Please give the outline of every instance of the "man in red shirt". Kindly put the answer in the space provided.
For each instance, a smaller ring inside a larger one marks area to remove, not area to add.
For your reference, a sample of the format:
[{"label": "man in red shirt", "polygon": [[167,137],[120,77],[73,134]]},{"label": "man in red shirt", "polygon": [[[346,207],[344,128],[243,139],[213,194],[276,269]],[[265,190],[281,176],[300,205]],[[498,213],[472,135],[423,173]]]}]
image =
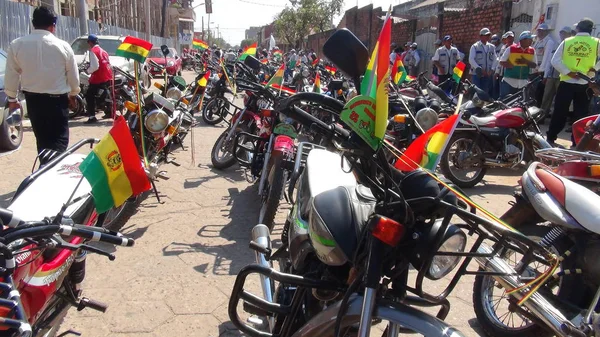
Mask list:
[{"label": "man in red shirt", "polygon": [[[96,112],[96,96],[100,89],[106,90],[103,96],[105,98],[107,93],[106,91],[110,89],[110,83],[113,79],[113,75],[108,53],[99,46],[97,35],[90,34],[87,41],[90,48],[89,57],[90,61],[90,65],[87,71],[90,76],[88,89],[86,95],[87,111],[89,118],[85,123],[94,123],[98,121],[95,116]],[[104,111],[104,115],[103,118],[111,118],[112,114],[112,111]]]}]

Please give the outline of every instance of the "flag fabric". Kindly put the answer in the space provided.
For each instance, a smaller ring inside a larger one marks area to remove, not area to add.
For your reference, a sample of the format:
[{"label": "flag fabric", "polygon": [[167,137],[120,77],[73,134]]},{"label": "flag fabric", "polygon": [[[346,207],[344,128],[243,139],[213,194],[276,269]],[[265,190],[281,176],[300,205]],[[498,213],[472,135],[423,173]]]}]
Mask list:
[{"label": "flag fabric", "polygon": [[268,60],[265,58],[264,58],[260,60],[261,63],[266,65],[267,63],[268,65]]},{"label": "flag fabric", "polygon": [[314,82],[313,91],[313,92],[317,93],[321,93],[321,89],[320,72],[318,71],[317,70]]},{"label": "flag fabric", "polygon": [[211,73],[209,69],[202,78],[198,80],[198,85],[201,87],[206,87],[208,83],[209,78]]},{"label": "flag fabric", "polygon": [[150,182],[143,168],[141,160],[126,122],[122,116],[118,116],[115,120],[113,126],[109,132],[94,148],[79,166],[80,170],[92,187],[92,194],[98,214],[104,213],[113,207],[121,206],[129,197],[137,195],[150,189]]},{"label": "flag fabric", "polygon": [[466,64],[461,61],[459,61],[456,65],[453,70],[453,77],[452,75],[453,80],[459,83],[463,75],[466,65]]},{"label": "flag fabric", "polygon": [[283,55],[282,54],[281,50],[277,49],[275,49],[272,53],[273,57],[276,58],[282,58]]},{"label": "flag fabric", "polygon": [[333,75],[335,75],[337,71],[337,68],[330,66],[326,66],[325,68],[327,71]]},{"label": "flag fabric", "polygon": [[392,68],[392,76],[393,82],[397,85],[399,85],[406,81],[407,81],[407,73],[402,61],[400,57],[397,57]]},{"label": "flag fabric", "polygon": [[115,53],[116,56],[120,56],[128,59],[132,59],[142,63],[144,62],[152,46],[150,42],[131,36],[127,36],[117,49]]},{"label": "flag fabric", "polygon": [[[282,87],[284,79],[284,74],[285,68],[283,64],[282,64],[278,70],[276,72],[271,78],[266,85],[266,87],[270,87],[278,89],[282,89]],[[276,88],[275,84],[276,85],[278,86]]]},{"label": "flag fabric", "polygon": [[270,37],[269,46],[269,51],[275,48],[276,43],[275,39],[271,33]]},{"label": "flag fabric", "polygon": [[397,160],[395,164],[396,168],[402,171],[412,171],[421,167],[432,171],[435,170],[451,136],[460,118],[460,114],[454,114],[442,122],[436,125],[414,140]]},{"label": "flag fabric", "polygon": [[374,136],[379,139],[383,140],[387,125],[388,109],[388,88],[390,73],[390,67],[389,60],[391,36],[391,7],[384,21],[383,26],[370,59],[361,84],[361,95],[368,96],[375,100],[375,127]]},{"label": "flag fabric", "polygon": [[[296,91],[288,87],[275,83],[270,86],[273,88],[279,90],[288,94],[290,94],[292,95],[296,93]],[[265,84],[264,82],[263,84]]]},{"label": "flag fabric", "polygon": [[320,60],[318,59],[320,58],[315,58],[315,59],[312,63],[312,65],[313,67],[318,65]]},{"label": "flag fabric", "polygon": [[256,55],[257,47],[257,42],[256,42],[251,45],[246,47],[243,51],[239,58],[240,61],[244,61],[248,55]]},{"label": "flag fabric", "polygon": [[193,48],[197,49],[204,50],[208,49],[208,43],[199,39],[193,39],[193,44],[192,42]]}]

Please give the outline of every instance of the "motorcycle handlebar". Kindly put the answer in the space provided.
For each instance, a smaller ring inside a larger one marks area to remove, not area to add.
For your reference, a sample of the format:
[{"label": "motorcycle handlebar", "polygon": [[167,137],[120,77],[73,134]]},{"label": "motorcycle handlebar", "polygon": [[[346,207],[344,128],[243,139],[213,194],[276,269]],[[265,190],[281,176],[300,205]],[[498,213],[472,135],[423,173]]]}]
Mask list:
[{"label": "motorcycle handlebar", "polygon": [[164,67],[160,65],[154,61],[150,59],[148,59],[148,63],[155,67],[163,69]]},{"label": "motorcycle handlebar", "polygon": [[19,217],[15,216],[13,212],[12,211],[8,209],[0,208],[0,225],[7,226],[13,228],[23,224],[24,223]]}]

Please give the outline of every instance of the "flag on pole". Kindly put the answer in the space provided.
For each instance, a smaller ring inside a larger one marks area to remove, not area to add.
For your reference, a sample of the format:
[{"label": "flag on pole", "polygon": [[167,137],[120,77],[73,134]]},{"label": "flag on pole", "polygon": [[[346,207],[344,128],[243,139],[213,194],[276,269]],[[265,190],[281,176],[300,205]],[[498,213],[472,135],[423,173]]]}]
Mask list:
[{"label": "flag on pole", "polygon": [[314,82],[313,91],[313,92],[317,93],[321,93],[321,89],[320,72],[318,71],[317,70]]},{"label": "flag on pole", "polygon": [[332,74],[330,75],[335,75],[337,71],[337,68],[330,66],[326,66],[325,69],[330,73]]},{"label": "flag on pole", "polygon": [[396,168],[402,171],[412,171],[421,167],[432,171],[435,170],[461,116],[460,112],[459,114],[454,114],[442,122],[436,125],[414,140],[397,160],[395,164]]},{"label": "flag on pole", "polygon": [[396,85],[400,85],[401,84],[407,80],[407,73],[402,61],[399,56],[397,57],[392,68],[392,77],[393,81]]},{"label": "flag on pole", "polygon": [[152,46],[150,42],[131,36],[127,36],[119,46],[115,53],[116,56],[120,56],[128,59],[132,59],[143,64]]},{"label": "flag on pole", "polygon": [[211,73],[210,70],[208,70],[203,77],[198,80],[198,85],[201,87],[206,87],[208,83],[209,78]]},{"label": "flag on pole", "polygon": [[266,85],[266,87],[271,87],[276,88],[281,90],[283,86],[284,76],[284,70],[285,68],[283,64],[282,64],[278,70],[276,72],[271,78]]},{"label": "flag on pole", "polygon": [[463,75],[464,71],[466,67],[466,64],[461,61],[459,61],[456,65],[453,70],[453,77],[452,75],[453,80],[459,83]]},{"label": "flag on pole", "polygon": [[246,47],[243,51],[239,58],[240,61],[244,61],[248,55],[256,55],[257,47],[257,42],[256,42],[251,45]]},{"label": "flag on pole", "polygon": [[275,48],[276,43],[275,39],[271,33],[270,37],[269,46],[269,51],[270,51]]},{"label": "flag on pole", "polygon": [[117,116],[112,127],[109,131],[87,156],[79,166],[81,173],[88,181],[92,188],[92,194],[98,214],[104,213],[113,207],[121,206],[128,198],[139,194],[150,189],[151,185],[144,169],[126,121],[122,116]]},{"label": "flag on pole", "polygon": [[208,43],[202,40],[198,39],[193,39],[192,45],[194,49],[204,50],[208,49]]}]

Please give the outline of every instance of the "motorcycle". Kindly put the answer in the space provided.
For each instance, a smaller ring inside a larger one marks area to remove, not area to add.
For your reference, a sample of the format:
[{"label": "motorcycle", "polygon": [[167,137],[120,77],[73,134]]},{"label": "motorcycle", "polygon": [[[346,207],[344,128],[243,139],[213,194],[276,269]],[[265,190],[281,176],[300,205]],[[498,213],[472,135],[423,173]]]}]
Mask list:
[{"label": "motorcycle", "polygon": [[[472,99],[461,106],[463,117],[459,122],[441,158],[440,169],[444,176],[458,186],[463,187],[473,187],[483,179],[488,168],[493,167],[509,168],[514,169],[522,166],[524,162],[532,159],[537,149],[547,148],[551,147],[542,136],[537,121],[544,116],[541,110],[525,102],[511,107],[500,101],[493,102],[489,95],[473,86],[474,94]],[[488,103],[492,103],[492,108],[501,107],[492,114],[480,117]],[[468,171],[461,176],[460,171]]]},{"label": "motorcycle", "polygon": [[227,77],[222,70],[218,72],[218,77],[208,90],[205,97],[206,101],[206,104],[202,110],[202,120],[209,125],[216,125],[223,121],[229,113],[231,103],[229,99],[225,97],[225,94],[235,95],[228,85]]}]

